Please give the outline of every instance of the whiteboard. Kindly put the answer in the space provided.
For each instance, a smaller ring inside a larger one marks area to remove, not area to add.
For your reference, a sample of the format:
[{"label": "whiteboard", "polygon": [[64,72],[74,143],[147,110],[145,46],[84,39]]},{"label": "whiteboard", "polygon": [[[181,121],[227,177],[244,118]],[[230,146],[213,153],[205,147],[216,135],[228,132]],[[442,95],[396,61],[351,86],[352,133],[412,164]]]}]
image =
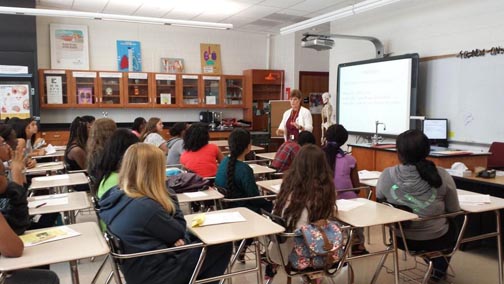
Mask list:
[{"label": "whiteboard", "polygon": [[422,62],[420,66],[420,94],[425,101],[425,114],[427,118],[449,118],[449,140],[453,141],[488,144],[494,141],[504,141],[504,55],[492,56],[488,54],[482,57],[463,59],[454,57]]}]

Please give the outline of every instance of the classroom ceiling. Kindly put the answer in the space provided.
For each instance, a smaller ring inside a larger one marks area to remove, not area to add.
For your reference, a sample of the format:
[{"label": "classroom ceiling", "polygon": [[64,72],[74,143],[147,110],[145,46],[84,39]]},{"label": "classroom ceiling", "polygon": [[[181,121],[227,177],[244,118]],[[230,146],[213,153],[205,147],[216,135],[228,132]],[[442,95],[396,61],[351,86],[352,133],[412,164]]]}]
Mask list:
[{"label": "classroom ceiling", "polygon": [[[280,28],[354,4],[364,0],[37,0],[37,8],[68,10],[103,13],[176,19],[225,23],[233,24],[235,30],[250,32],[278,34]],[[328,23],[310,29],[319,33],[328,33],[330,29]]]}]

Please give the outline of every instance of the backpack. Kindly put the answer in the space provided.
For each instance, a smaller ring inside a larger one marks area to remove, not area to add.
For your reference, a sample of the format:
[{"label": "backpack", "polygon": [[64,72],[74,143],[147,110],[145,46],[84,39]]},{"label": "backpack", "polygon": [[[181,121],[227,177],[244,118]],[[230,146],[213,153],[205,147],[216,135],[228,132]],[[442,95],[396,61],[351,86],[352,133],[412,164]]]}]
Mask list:
[{"label": "backpack", "polygon": [[192,173],[180,173],[180,174],[172,176],[167,177],[166,184],[169,188],[173,189],[176,193],[193,192],[208,189],[210,181],[204,179],[196,174]]},{"label": "backpack", "polygon": [[343,239],[339,224],[337,222],[325,220],[320,220],[310,224],[304,225],[293,232],[297,235],[294,239],[294,247],[288,258],[290,267],[296,270],[303,270],[308,268],[328,270],[341,259],[343,251],[342,245]]}]

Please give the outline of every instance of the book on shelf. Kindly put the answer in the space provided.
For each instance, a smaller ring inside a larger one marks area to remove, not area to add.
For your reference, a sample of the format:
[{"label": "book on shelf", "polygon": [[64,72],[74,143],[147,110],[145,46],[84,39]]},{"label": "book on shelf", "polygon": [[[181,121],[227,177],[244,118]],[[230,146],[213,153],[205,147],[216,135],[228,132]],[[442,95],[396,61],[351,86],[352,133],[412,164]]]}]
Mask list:
[{"label": "book on shelf", "polygon": [[25,247],[29,247],[49,242],[63,239],[73,237],[80,235],[80,233],[66,226],[61,226],[59,227],[54,227],[46,229],[34,231],[35,232],[30,232],[20,236],[20,237],[23,242]]},{"label": "book on shelf", "polygon": [[161,93],[160,96],[161,101],[159,102],[162,104],[171,104],[171,93]]}]

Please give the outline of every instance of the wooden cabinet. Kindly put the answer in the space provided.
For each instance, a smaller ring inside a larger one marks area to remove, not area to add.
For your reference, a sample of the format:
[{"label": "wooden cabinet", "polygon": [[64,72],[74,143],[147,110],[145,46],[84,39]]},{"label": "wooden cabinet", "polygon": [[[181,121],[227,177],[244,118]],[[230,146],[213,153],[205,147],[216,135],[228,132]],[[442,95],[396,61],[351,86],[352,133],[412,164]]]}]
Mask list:
[{"label": "wooden cabinet", "polygon": [[183,74],[181,77],[181,84],[182,106],[202,106],[202,101],[200,93],[199,75]]},{"label": "wooden cabinet", "polygon": [[97,90],[99,105],[100,107],[115,108],[124,106],[123,95],[122,97],[124,87],[123,72],[99,72],[98,77],[98,92]]},{"label": "wooden cabinet", "polygon": [[221,78],[220,76],[202,76],[202,81],[201,79],[202,84],[203,96],[202,102],[208,107],[216,106],[217,107],[223,105],[223,101],[221,97],[221,88],[220,84]]},{"label": "wooden cabinet", "polygon": [[223,75],[221,81],[222,91],[221,91],[223,99],[224,106],[228,108],[243,108],[244,104],[244,80],[242,76]]},{"label": "wooden cabinet", "polygon": [[62,70],[48,70],[40,69],[39,72],[39,82],[40,104],[42,108],[67,108],[74,103],[70,99],[69,94],[68,71]]},{"label": "wooden cabinet", "polygon": [[171,108],[180,106],[180,101],[178,97],[178,84],[177,75],[173,74],[168,74],[160,73],[158,74],[152,74],[153,78],[153,84],[152,91],[153,89],[154,106],[162,108]]},{"label": "wooden cabinet", "polygon": [[47,145],[50,144],[54,146],[62,146],[67,145],[69,137],[69,131],[42,131],[39,136],[45,140]]},{"label": "wooden cabinet", "polygon": [[149,82],[149,78],[148,73],[131,72],[129,73],[125,73],[125,90],[124,94],[125,100],[125,106],[130,107],[139,107],[143,108],[148,107],[152,107],[154,101],[150,94]]},{"label": "wooden cabinet", "polygon": [[252,69],[244,71],[246,92],[251,97],[248,105],[253,107],[247,109],[245,113],[245,117],[251,120],[253,131],[269,131],[269,124],[268,126],[270,108],[269,103],[270,100],[278,100],[282,99],[284,82],[284,70],[264,70]]}]

